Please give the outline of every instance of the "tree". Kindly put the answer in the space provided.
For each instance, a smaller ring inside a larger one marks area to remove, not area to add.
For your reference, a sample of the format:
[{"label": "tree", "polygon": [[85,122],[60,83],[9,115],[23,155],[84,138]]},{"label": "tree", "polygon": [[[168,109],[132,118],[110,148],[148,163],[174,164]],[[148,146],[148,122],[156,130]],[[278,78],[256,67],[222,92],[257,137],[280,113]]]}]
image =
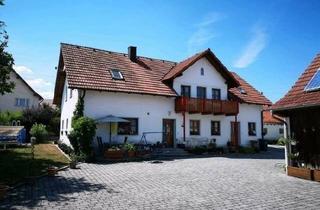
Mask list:
[{"label": "tree", "polygon": [[[8,41],[9,37],[6,30],[3,28],[5,28],[5,24],[4,22],[0,20],[0,94],[3,95],[6,93],[11,93],[15,86],[15,84],[11,81],[10,80],[10,72],[13,71],[14,60],[11,54],[5,51],[5,49],[8,45]],[[3,0],[0,0],[0,6],[4,5]]]}]

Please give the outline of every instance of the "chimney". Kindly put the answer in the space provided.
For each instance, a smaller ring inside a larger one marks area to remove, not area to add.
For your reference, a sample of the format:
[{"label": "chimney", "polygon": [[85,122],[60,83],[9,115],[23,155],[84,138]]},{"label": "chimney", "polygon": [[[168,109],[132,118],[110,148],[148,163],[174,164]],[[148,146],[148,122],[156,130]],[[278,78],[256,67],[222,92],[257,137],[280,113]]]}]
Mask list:
[{"label": "chimney", "polygon": [[129,46],[128,49],[128,55],[129,59],[133,62],[136,62],[137,56],[137,51],[136,53],[137,49],[135,46]]}]

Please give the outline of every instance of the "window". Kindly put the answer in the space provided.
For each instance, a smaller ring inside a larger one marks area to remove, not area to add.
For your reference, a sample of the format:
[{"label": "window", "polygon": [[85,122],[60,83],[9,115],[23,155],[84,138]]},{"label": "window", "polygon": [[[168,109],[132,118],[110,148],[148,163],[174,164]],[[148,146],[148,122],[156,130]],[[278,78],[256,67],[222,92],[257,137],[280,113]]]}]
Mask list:
[{"label": "window", "polygon": [[189,97],[190,99],[191,95],[191,87],[189,86],[181,85],[181,96]]},{"label": "window", "polygon": [[118,80],[123,80],[124,79],[122,74],[120,70],[114,69],[112,70],[111,71],[111,75],[113,79]]},{"label": "window", "polygon": [[220,121],[211,121],[211,135],[220,135]]},{"label": "window", "polygon": [[284,129],[283,128],[279,128],[279,134],[283,134],[284,133]]},{"label": "window", "polygon": [[204,68],[201,68],[200,71],[200,72],[203,77],[204,73]]},{"label": "window", "polygon": [[248,135],[251,136],[256,136],[256,123],[254,122],[249,122],[248,125]]},{"label": "window", "polygon": [[266,135],[268,133],[268,129],[267,128],[263,128],[263,135]]},{"label": "window", "polygon": [[238,89],[241,94],[245,94],[246,96],[247,93],[243,88],[239,87]]},{"label": "window", "polygon": [[212,99],[219,100],[221,100],[221,90],[219,89],[213,88],[212,91]]},{"label": "window", "polygon": [[70,89],[70,95],[69,93],[70,97],[71,99],[72,97],[72,95],[73,91],[74,90]]},{"label": "window", "polygon": [[15,101],[15,106],[20,107],[29,107],[29,99],[25,98],[16,98]]},{"label": "window", "polygon": [[65,103],[67,101],[68,95],[68,87],[66,85],[65,92]]},{"label": "window", "polygon": [[206,88],[204,87],[197,87],[197,98],[204,99],[206,99]]},{"label": "window", "polygon": [[66,131],[68,128],[68,117],[66,120]]},{"label": "window", "polygon": [[118,135],[138,135],[138,118],[122,118],[127,120],[130,122],[119,122],[118,125]]},{"label": "window", "polygon": [[62,120],[61,126],[61,130],[65,129],[64,128],[64,120]]},{"label": "window", "polygon": [[190,120],[190,135],[200,135],[200,120]]}]

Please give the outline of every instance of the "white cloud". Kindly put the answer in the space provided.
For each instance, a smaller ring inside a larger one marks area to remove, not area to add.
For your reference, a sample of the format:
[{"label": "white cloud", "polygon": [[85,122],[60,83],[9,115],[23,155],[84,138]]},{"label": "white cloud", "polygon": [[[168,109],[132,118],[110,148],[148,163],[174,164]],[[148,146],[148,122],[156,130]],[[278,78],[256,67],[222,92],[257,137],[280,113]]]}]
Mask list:
[{"label": "white cloud", "polygon": [[33,72],[31,69],[25,66],[18,66],[14,65],[13,67],[15,71],[19,74],[32,74]]},{"label": "white cloud", "polygon": [[40,91],[39,94],[45,99],[53,99],[54,94],[53,91]]},{"label": "white cloud", "polygon": [[188,50],[189,54],[193,53],[194,51],[199,49],[200,48],[204,47],[204,45],[208,43],[210,40],[216,36],[212,31],[210,27],[210,26],[225,17],[219,13],[209,13],[204,17],[200,23],[196,24],[196,28],[195,32],[191,35],[187,43],[188,47]]},{"label": "white cloud", "polygon": [[25,81],[33,88],[38,89],[36,88],[41,88],[45,86],[50,86],[51,84],[50,82],[43,80],[45,79],[39,78],[35,78],[37,79],[29,79]]},{"label": "white cloud", "polygon": [[256,59],[266,46],[267,42],[267,35],[264,29],[259,27],[255,27],[253,31],[253,35],[251,39],[243,50],[241,54],[238,58],[234,63],[234,67],[239,68],[245,68],[247,67],[256,60]]}]

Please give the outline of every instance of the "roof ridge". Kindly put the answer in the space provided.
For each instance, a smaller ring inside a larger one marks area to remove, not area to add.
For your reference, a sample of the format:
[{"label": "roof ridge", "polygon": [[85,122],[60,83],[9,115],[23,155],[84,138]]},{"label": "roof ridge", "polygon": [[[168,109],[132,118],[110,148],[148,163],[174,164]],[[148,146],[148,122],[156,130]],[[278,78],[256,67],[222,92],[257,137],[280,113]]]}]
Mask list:
[{"label": "roof ridge", "polygon": [[[65,43],[62,42],[59,44],[63,45],[67,45],[77,47],[89,49],[101,51],[109,53],[119,54],[121,55],[128,56],[128,53],[124,53],[120,52],[112,51],[99,48],[85,46],[83,45],[79,45],[75,44]],[[145,56],[136,56],[139,58],[143,58],[151,60],[157,60],[169,63],[174,63],[176,66],[178,62],[174,61],[167,60],[163,59],[154,58]]]}]

